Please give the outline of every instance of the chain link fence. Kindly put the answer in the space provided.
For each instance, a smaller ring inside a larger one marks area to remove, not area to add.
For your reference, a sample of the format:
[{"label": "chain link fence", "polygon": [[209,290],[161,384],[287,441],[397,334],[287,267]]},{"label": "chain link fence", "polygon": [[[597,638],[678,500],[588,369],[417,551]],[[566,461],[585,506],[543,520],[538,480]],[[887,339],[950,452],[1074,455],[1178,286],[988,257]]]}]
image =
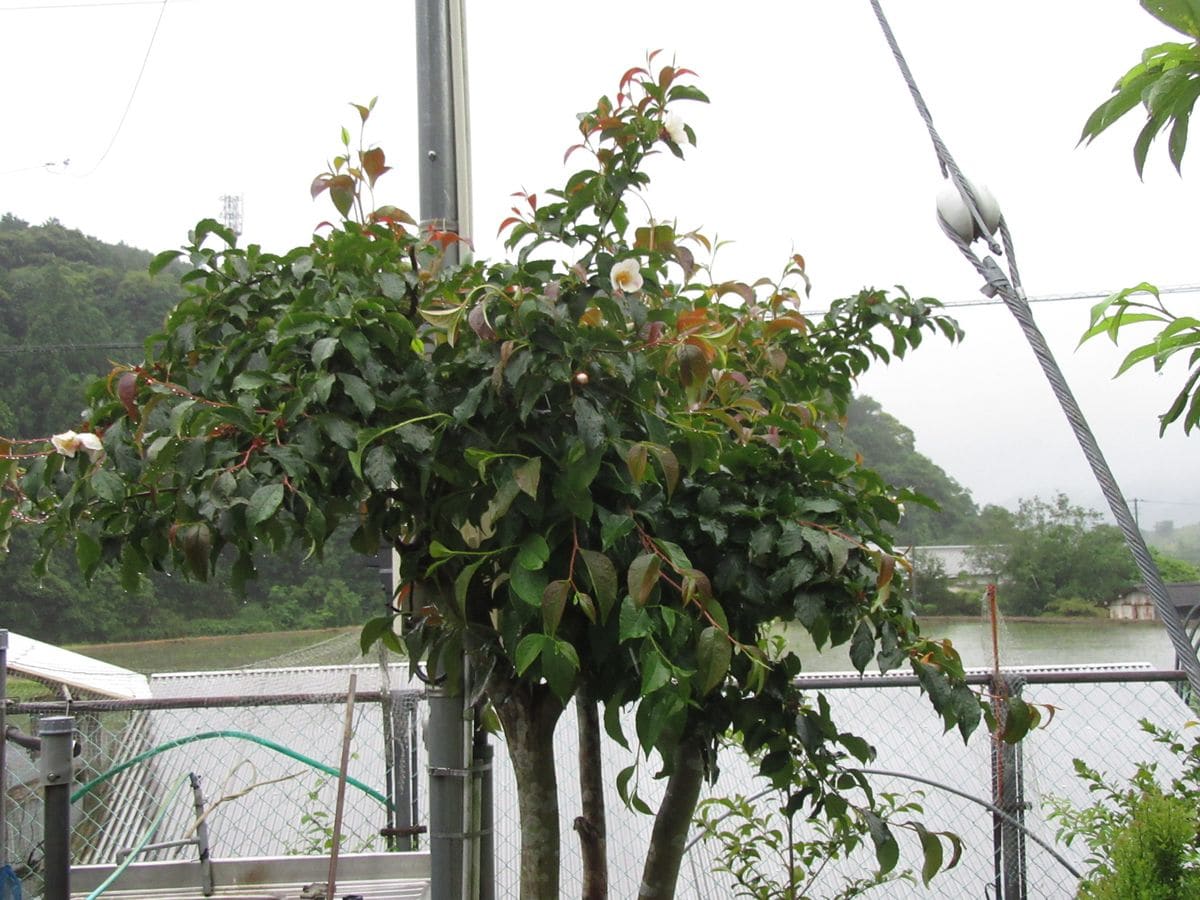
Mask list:
[{"label": "chain link fence", "polygon": [[[32,734],[41,715],[74,715],[82,750],[77,762],[72,848],[75,863],[111,863],[141,835],[177,782],[191,773],[200,776],[212,853],[220,858],[324,853],[330,842],[349,672],[357,672],[362,687],[354,707],[349,775],[354,781],[347,791],[342,846],[347,852],[415,848],[408,838],[382,838],[380,831],[407,834],[406,826],[428,824],[421,690],[386,690],[378,666],[340,666],[252,673],[154,678],[154,700],[8,704],[8,723]],[[964,745],[956,732],[944,733],[941,722],[912,680],[903,677],[811,676],[806,686],[826,693],[840,728],[865,737],[878,749],[872,780],[877,790],[920,796],[925,826],[957,832],[965,847],[958,867],[937,877],[928,892],[916,878],[879,889],[879,897],[1071,898],[1078,882],[1070,870],[1085,871],[1081,848],[1058,845],[1043,802],[1052,795],[1086,806],[1089,794],[1072,770],[1074,757],[1117,778],[1130,777],[1139,761],[1157,761],[1166,775],[1178,762],[1139,729],[1140,718],[1180,731],[1193,714],[1173,687],[1178,674],[1139,670],[1031,669],[1009,670],[1010,687],[1045,708],[1046,718],[1010,755],[999,754],[984,726]],[[612,785],[619,770],[636,761],[634,754],[607,740],[604,752],[611,896],[635,896],[652,820],[623,806]],[[41,806],[35,755],[10,745],[7,762],[9,856],[31,896],[38,896]],[[496,897],[516,896],[520,839],[515,786],[501,740],[494,738]],[[562,804],[563,896],[578,895],[582,873],[571,827],[578,810],[575,720],[570,709],[559,724],[559,787]],[[715,872],[716,848],[697,836],[683,864],[679,898],[732,897],[729,880]],[[721,777],[710,794],[752,796],[762,789],[749,762],[732,748],[721,755]],[[874,860],[869,845],[847,862],[830,862],[813,885],[814,896],[829,895],[845,879],[871,870]],[[171,808],[156,840],[186,839],[196,823],[190,799]],[[654,807],[662,787],[654,761],[642,760],[636,780],[640,794]],[[900,827],[901,866],[921,870],[917,838]],[[1005,828],[988,804],[1005,805],[1025,829]],[[174,848],[147,858],[195,858],[195,848]],[[389,816],[384,797],[394,797],[398,812]],[[307,693],[282,693],[301,682]],[[988,675],[974,679],[987,691]],[[408,685],[398,673],[393,684]]]},{"label": "chain link fence", "polygon": [[[242,672],[224,682],[209,675],[154,680],[154,700],[9,704],[7,724],[34,735],[41,716],[74,716],[80,750],[76,760],[72,810],[72,859],[75,864],[112,864],[146,832],[181,779],[198,775],[211,855],[226,858],[324,854],[331,848],[341,752],[347,709],[347,672],[352,670],[367,689],[356,694],[351,721],[351,746],[340,843],[343,853],[409,849],[409,839],[395,836],[411,823],[413,809],[420,809],[424,749],[416,738],[420,690],[379,691],[378,668],[342,665],[319,673],[323,682],[341,682],[341,692],[272,693],[270,681],[296,683],[296,672],[254,673],[258,683],[250,685]],[[10,746],[7,762],[9,856],[30,897],[39,895],[43,816],[35,753]],[[197,835],[193,795],[186,793],[167,809],[154,841],[189,840]],[[139,859],[196,859],[195,846],[151,851]],[[236,686],[237,694],[213,695],[213,689]],[[313,670],[304,679],[311,688]]]}]

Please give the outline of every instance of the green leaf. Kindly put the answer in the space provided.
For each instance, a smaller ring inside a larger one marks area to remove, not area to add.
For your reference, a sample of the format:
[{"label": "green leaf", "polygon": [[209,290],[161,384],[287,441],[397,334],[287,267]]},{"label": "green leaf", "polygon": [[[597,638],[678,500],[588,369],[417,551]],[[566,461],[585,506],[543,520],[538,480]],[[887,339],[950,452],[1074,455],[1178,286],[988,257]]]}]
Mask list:
[{"label": "green leaf", "polygon": [[537,571],[526,569],[520,566],[514,566],[510,571],[510,589],[518,598],[531,606],[538,607],[541,603],[543,593],[549,580],[547,575],[542,571]]},{"label": "green leaf", "polygon": [[651,444],[647,446],[661,467],[668,500],[672,497],[674,491],[679,482],[680,470],[678,459],[670,448],[655,444]]},{"label": "green leaf", "polygon": [[870,662],[874,654],[875,643],[873,630],[866,620],[860,622],[855,631],[850,644],[850,659],[856,670],[861,674]]},{"label": "green leaf", "polygon": [[[400,437],[420,452],[428,450],[429,446],[416,446],[424,441],[427,437],[431,444],[433,437],[426,429],[420,429],[420,433],[410,430],[420,423],[430,420],[449,417],[442,413],[432,413],[416,417],[385,427],[361,430],[355,433],[354,440],[356,448],[348,457],[355,475],[361,478],[363,474],[361,464],[363,454],[367,447],[380,437],[395,431],[400,431]],[[340,446],[347,446],[338,438],[344,438],[344,432],[339,431],[337,438],[325,419],[321,421],[322,427],[326,429],[332,440]],[[348,421],[336,417],[333,423],[345,423],[349,425]]]},{"label": "green leaf", "polygon": [[331,357],[336,350],[338,343],[338,339],[331,337],[327,337],[315,341],[310,354],[313,365],[318,367],[326,360]]},{"label": "green leaf", "polygon": [[154,276],[158,274],[172,262],[182,255],[182,251],[174,250],[169,250],[158,253],[152,260],[148,270],[150,275]]},{"label": "green leaf", "polygon": [[579,553],[583,560],[596,598],[599,603],[600,617],[601,621],[605,621],[617,599],[618,577],[615,567],[610,559],[602,553],[581,548]]},{"label": "green leaf", "polygon": [[394,480],[396,467],[396,457],[391,448],[385,445],[374,446],[368,453],[363,468],[363,473],[368,483],[377,490],[386,490]]},{"label": "green leaf", "polygon": [[459,612],[465,619],[466,615],[466,601],[470,583],[475,573],[486,559],[481,559],[464,567],[455,580],[455,597]]},{"label": "green leaf", "polygon": [[603,549],[607,551],[619,540],[633,531],[634,527],[634,521],[632,517],[625,515],[612,515],[605,517],[602,512],[601,540]]},{"label": "green leaf", "polygon": [[697,672],[701,697],[707,695],[724,681],[732,660],[732,646],[727,636],[717,628],[710,626],[701,631],[697,645]]},{"label": "green leaf", "polygon": [[566,580],[556,580],[550,582],[546,587],[541,598],[541,604],[544,632],[549,635],[555,634],[561,620],[571,588],[571,583]]},{"label": "green leaf", "polygon": [[566,703],[574,689],[576,675],[580,667],[579,658],[573,646],[565,641],[553,638],[547,638],[550,642],[549,652],[543,654],[542,667],[552,691],[562,703]]},{"label": "green leaf", "polygon": [[306,254],[293,261],[291,265],[291,271],[293,278],[300,281],[306,274],[312,270],[314,263],[313,257]]},{"label": "green leaf", "polygon": [[628,591],[637,606],[644,606],[651,594],[658,581],[660,573],[660,560],[657,555],[650,553],[643,553],[633,560],[629,568],[627,576]]},{"label": "green leaf", "polygon": [[360,652],[365,656],[374,644],[382,637],[385,632],[391,632],[393,627],[393,617],[389,615],[371,618],[364,624],[360,636]]},{"label": "green leaf", "polygon": [[552,638],[540,633],[532,633],[524,637],[519,643],[514,654],[514,664],[517,675],[523,675],[551,643]]},{"label": "green leaf", "polygon": [[653,624],[647,610],[635,604],[633,600],[627,597],[622,603],[620,614],[618,632],[620,641],[625,642],[635,638],[649,636],[652,632]]},{"label": "green leaf", "polygon": [[923,827],[918,824],[914,823],[919,835],[924,860],[922,866],[921,875],[924,886],[928,887],[930,882],[942,867],[943,859],[943,850],[941,842],[937,835],[929,832]]},{"label": "green leaf", "polygon": [[518,487],[532,499],[536,500],[540,477],[541,457],[533,457],[517,468],[514,473],[514,478]]},{"label": "green leaf", "polygon": [[76,531],[76,558],[79,568],[85,579],[89,579],[98,567],[102,553],[101,545],[98,541],[85,531]]},{"label": "green leaf", "polygon": [[643,698],[670,683],[671,679],[671,669],[664,661],[657,649],[651,645],[647,645],[642,657],[642,670],[641,693]]},{"label": "green leaf", "polygon": [[1002,738],[1006,743],[1013,744],[1019,741],[1028,733],[1033,723],[1032,708],[1017,696],[1010,696],[1005,703],[1005,711]]},{"label": "green leaf", "polygon": [[865,763],[872,761],[875,757],[875,751],[867,741],[855,735],[848,733],[840,733],[837,740],[860,762]]},{"label": "green leaf", "polygon": [[644,479],[648,463],[648,447],[642,443],[632,444],[626,455],[626,465],[635,484],[639,484]]},{"label": "green leaf", "polygon": [[604,418],[590,401],[581,396],[576,396],[573,402],[573,406],[577,431],[585,447],[590,450],[596,450],[604,442]]},{"label": "green leaf", "polygon": [[119,504],[126,498],[125,482],[115,473],[105,468],[99,468],[94,471],[91,477],[92,486],[98,497],[110,503]]},{"label": "green leaf", "polygon": [[211,550],[212,536],[209,527],[201,522],[181,526],[176,530],[175,538],[182,551],[189,570],[201,581],[207,581],[209,570],[209,555]]},{"label": "green leaf", "polygon": [[1141,0],[1142,7],[1153,16],[1170,27],[1195,40],[1200,40],[1200,3],[1195,0]]},{"label": "green leaf", "polygon": [[870,835],[875,848],[875,853],[880,875],[885,875],[894,869],[899,859],[899,847],[887,823],[871,810],[864,810],[863,815],[867,821]]},{"label": "green leaf", "polygon": [[369,385],[359,377],[350,373],[342,372],[337,377],[344,391],[364,417],[371,415],[375,408],[376,402],[373,392]]},{"label": "green leaf", "polygon": [[515,560],[516,565],[524,569],[537,570],[542,568],[550,556],[550,549],[544,537],[539,534],[528,536],[522,543]]},{"label": "green leaf", "polygon": [[248,527],[254,528],[274,515],[282,503],[285,489],[282,483],[275,483],[259,487],[250,498],[246,513]]}]

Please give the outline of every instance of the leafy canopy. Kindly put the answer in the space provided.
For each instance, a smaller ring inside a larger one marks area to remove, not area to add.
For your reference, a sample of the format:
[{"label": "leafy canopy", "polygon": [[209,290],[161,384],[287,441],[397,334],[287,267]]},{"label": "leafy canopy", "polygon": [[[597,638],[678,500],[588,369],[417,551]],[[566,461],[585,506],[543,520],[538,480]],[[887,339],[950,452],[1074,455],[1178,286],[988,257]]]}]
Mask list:
[{"label": "leafy canopy", "polygon": [[[873,362],[902,357],[931,331],[956,340],[958,328],[931,300],[873,290],[834,302],[819,320],[801,311],[808,284],[802,256],[790,257],[776,278],[718,281],[698,258],[712,249],[705,235],[656,218],[635,222],[629,202],[646,188],[645,159],[664,150],[681,157],[696,137],[674,108],[706,99],[683,68],[646,66],[626,71],[617,93],[580,118],[581,141],[567,155],[586,160],[560,189],[522,195],[505,223],[512,260],[447,264],[459,235],[418,228],[403,210],[367,200],[387,166],[382,149],[349,142],[313,185],[314,196],[327,192],[344,219],[282,256],[238,245],[233,234],[211,219],[197,224],[184,251],[159,254],[155,270],[184,257],[186,295],[145,347],[145,361],[119,367],[90,387],[83,430],[102,436],[103,452],[62,455],[44,446],[0,458],[0,528],[19,517],[43,520],[45,546],[69,541],[85,574],[112,564],[129,588],[149,569],[176,568],[204,581],[227,558],[235,588],[255,576],[257,557],[297,544],[318,555],[339,524],[350,523],[354,550],[370,555],[387,546],[399,553],[410,657],[453,670],[465,652],[493,704],[512,702],[514,684],[563,706],[583,680],[606,705],[614,735],[619,708],[635,701],[637,742],[667,759],[684,734],[701,735],[712,754],[719,736],[734,730],[778,785],[805,784],[792,803],[812,800],[834,817],[847,810],[837,793],[867,785],[842,763],[874,754],[865,741],[836,729],[824,698],[801,697],[792,682],[800,661],[764,650],[762,630],[776,619],[799,621],[819,646],[849,642],[855,666],[912,664],[949,728],[972,731],[982,711],[951,644],[923,639],[909,606],[892,587],[899,572],[886,531],[907,495],[838,450],[829,433],[846,412],[854,379]],[[386,616],[366,623],[363,642],[396,640]],[[894,863],[895,840],[880,830],[881,862]]]}]

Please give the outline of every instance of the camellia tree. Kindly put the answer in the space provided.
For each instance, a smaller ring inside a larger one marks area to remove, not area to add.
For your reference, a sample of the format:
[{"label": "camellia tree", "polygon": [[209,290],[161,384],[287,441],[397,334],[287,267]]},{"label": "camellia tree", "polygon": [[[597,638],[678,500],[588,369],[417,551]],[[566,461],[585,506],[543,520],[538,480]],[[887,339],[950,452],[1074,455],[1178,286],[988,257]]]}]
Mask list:
[{"label": "camellia tree", "polygon": [[[874,361],[902,356],[932,330],[957,339],[958,327],[929,301],[871,290],[835,303],[819,320],[802,314],[804,261],[794,255],[776,279],[716,282],[695,258],[708,239],[661,221],[632,222],[628,199],[648,186],[644,160],[665,150],[679,157],[696,138],[673,108],[704,98],[684,69],[648,63],[623,75],[617,93],[580,118],[581,141],[570,153],[588,161],[557,190],[523,196],[506,223],[511,260],[448,265],[445,254],[458,235],[419,229],[400,208],[371,206],[375,182],[387,169],[382,149],[350,145],[313,184],[314,196],[327,191],[343,219],[284,256],[236,246],[234,235],[209,219],[198,224],[184,253],[186,296],[146,345],[144,363],[120,367],[92,386],[85,421],[47,445],[4,443],[2,522],[39,521],[45,547],[72,541],[85,574],[112,564],[131,589],[148,569],[174,567],[204,580],[226,561],[235,587],[254,575],[256,556],[299,543],[318,553],[339,523],[354,523],[352,546],[366,555],[391,547],[399,556],[410,660],[453,674],[469,658],[472,693],[498,716],[516,773],[522,836],[521,896],[558,897],[560,839],[553,731],[568,701],[579,702],[588,755],[580,773],[584,813],[586,892],[604,895],[603,812],[598,752],[600,720],[621,741],[619,711],[635,705],[636,743],[662,759],[666,782],[644,868],[641,897],[670,898],[703,779],[715,775],[717,742],[734,734],[774,783],[792,790],[792,806],[834,819],[873,808],[869,786],[854,766],[874,755],[868,743],[835,727],[826,699],[796,690],[797,657],[765,650],[764,628],[779,620],[799,622],[820,646],[849,642],[854,665],[913,666],[946,724],[968,734],[992,707],[966,685],[952,645],[922,637],[909,607],[892,588],[898,573],[886,530],[906,497],[832,445],[826,429],[844,415],[854,379]],[[1037,711],[1013,697],[1001,720],[1013,741],[1037,720]],[[895,865],[898,845],[878,816],[870,828],[882,869]],[[397,640],[386,617],[366,623],[363,642]],[[648,811],[629,769],[617,781],[627,801]]]}]

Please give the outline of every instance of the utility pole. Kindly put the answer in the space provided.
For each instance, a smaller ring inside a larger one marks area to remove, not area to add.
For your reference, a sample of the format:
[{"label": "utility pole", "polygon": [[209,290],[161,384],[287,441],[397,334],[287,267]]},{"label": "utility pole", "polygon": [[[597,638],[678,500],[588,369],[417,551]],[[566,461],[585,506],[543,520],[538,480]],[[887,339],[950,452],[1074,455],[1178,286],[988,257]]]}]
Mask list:
[{"label": "utility pole", "polygon": [[[416,0],[416,16],[420,214],[422,228],[469,235],[469,170],[463,0]],[[430,712],[426,735],[429,773],[429,826],[431,865],[431,900],[474,900],[491,896],[491,886],[481,884],[480,872],[490,870],[480,813],[474,756],[487,757],[485,747],[476,747],[473,717],[463,704],[471,673],[464,659],[461,679],[452,679],[445,665],[433,670],[426,694]],[[445,263],[452,266],[459,261],[459,244],[447,246]]]}]

